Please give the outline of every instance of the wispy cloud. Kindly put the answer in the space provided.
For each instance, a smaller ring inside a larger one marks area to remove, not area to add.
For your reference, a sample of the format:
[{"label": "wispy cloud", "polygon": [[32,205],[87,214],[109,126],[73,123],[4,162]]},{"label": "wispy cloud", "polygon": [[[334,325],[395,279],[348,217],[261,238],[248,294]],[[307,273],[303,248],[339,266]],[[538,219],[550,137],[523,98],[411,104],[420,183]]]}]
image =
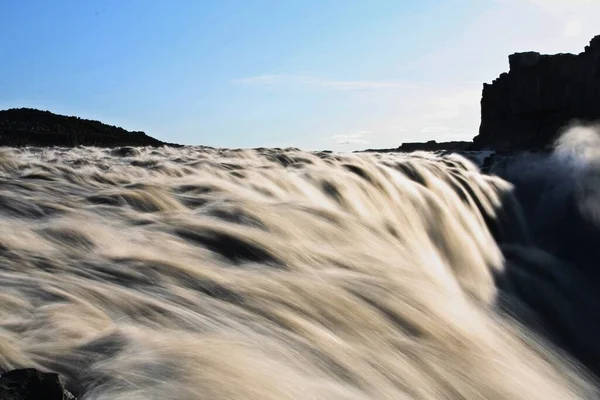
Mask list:
[{"label": "wispy cloud", "polygon": [[364,138],[372,133],[369,131],[359,131],[355,132],[346,134],[338,134],[331,137],[337,144],[345,145],[354,144],[366,144],[370,143]]},{"label": "wispy cloud", "polygon": [[360,144],[368,144],[369,142],[365,140],[361,139],[348,139],[344,140],[339,140],[338,139],[337,144],[343,145]]},{"label": "wispy cloud", "polygon": [[396,81],[374,80],[340,80],[326,79],[305,75],[262,75],[258,76],[232,80],[234,84],[253,86],[288,87],[308,87],[332,90],[365,90],[384,89],[404,87],[408,87],[407,83]]}]

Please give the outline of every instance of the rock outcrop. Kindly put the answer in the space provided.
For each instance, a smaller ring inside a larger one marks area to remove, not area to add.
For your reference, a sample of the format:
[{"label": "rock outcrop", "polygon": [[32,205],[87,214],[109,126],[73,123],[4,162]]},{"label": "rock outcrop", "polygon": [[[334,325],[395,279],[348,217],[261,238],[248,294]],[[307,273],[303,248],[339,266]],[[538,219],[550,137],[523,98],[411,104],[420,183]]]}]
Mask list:
[{"label": "rock outcrop", "polygon": [[434,140],[424,142],[410,142],[404,143],[397,148],[385,149],[369,149],[358,152],[403,152],[426,151],[432,152],[439,151],[468,151],[472,144],[471,142],[461,141],[441,142],[437,142]]},{"label": "rock outcrop", "polygon": [[147,135],[143,132],[132,132],[119,127],[104,124],[98,121],[83,119],[76,117],[58,115],[50,112],[24,108],[0,111],[0,146],[89,146],[110,147],[133,146],[150,146],[175,145],[163,142]]},{"label": "rock outcrop", "polygon": [[53,373],[45,373],[35,369],[17,369],[5,373],[0,376],[0,400],[76,400],[74,396],[64,388],[57,374]]},{"label": "rock outcrop", "polygon": [[471,142],[462,141],[440,142],[436,142],[435,140],[431,140],[426,142],[416,142],[402,143],[402,145],[398,147],[397,151],[402,152],[425,151],[464,151],[469,149],[471,145]]},{"label": "rock outcrop", "polygon": [[490,84],[484,84],[481,105],[481,123],[479,133],[473,140],[473,150],[485,149],[506,150],[540,150],[550,147],[563,128],[572,122],[581,122],[585,123],[600,120],[600,36],[596,36],[586,48],[584,52],[577,55],[569,54],[544,55],[534,52],[517,53],[509,56],[510,69],[508,73],[504,73]]}]

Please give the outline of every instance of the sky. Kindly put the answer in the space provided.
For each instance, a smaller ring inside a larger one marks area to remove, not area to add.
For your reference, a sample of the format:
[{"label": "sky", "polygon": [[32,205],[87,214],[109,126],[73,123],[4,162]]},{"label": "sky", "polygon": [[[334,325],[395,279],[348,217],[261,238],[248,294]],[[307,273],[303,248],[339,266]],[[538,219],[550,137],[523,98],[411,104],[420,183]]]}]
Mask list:
[{"label": "sky", "polygon": [[305,149],[347,151],[369,148],[391,148],[410,141],[470,140],[478,131],[482,85],[508,70],[509,53],[534,50],[543,53],[579,53],[599,31],[600,0],[129,0],[0,0],[0,108],[30,107],[97,120],[131,130],[141,130],[163,141],[221,147],[297,147]]}]

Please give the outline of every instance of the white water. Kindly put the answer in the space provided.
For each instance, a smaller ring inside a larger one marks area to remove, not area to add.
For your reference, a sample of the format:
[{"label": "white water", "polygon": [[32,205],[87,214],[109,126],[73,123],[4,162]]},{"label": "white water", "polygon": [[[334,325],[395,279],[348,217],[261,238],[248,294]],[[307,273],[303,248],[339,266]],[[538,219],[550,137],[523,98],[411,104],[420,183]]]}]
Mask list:
[{"label": "white water", "polygon": [[3,149],[0,157],[0,371],[31,366],[60,373],[70,389],[83,399],[556,399],[596,398],[595,386],[582,364],[594,369],[596,335],[585,336],[582,328],[593,320],[596,298],[580,281],[577,260],[568,260],[569,253],[552,254],[538,238],[530,202],[521,207],[511,184],[499,178],[481,175],[473,164],[457,156],[407,155],[342,155],[271,149],[237,151],[189,147],[181,149],[136,148],[129,156],[97,148],[57,149]]}]

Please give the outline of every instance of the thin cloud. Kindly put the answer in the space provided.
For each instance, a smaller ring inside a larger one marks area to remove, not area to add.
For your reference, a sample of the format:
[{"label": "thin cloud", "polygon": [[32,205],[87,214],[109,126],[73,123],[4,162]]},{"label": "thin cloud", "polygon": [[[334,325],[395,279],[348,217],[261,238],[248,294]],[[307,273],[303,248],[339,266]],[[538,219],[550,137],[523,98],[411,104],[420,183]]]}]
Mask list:
[{"label": "thin cloud", "polygon": [[368,144],[369,142],[365,140],[361,139],[347,139],[345,140],[339,140],[335,143],[342,145],[359,144]]},{"label": "thin cloud", "polygon": [[397,81],[369,80],[337,80],[323,79],[310,76],[300,75],[261,75],[259,76],[237,79],[233,80],[234,84],[253,86],[290,87],[309,87],[333,90],[363,90],[386,89],[404,87],[409,87],[406,83]]},{"label": "thin cloud", "polygon": [[364,138],[372,133],[369,131],[359,131],[355,132],[346,134],[337,134],[332,136],[331,139],[335,140],[336,143],[341,145],[356,144],[366,144],[370,143]]}]

